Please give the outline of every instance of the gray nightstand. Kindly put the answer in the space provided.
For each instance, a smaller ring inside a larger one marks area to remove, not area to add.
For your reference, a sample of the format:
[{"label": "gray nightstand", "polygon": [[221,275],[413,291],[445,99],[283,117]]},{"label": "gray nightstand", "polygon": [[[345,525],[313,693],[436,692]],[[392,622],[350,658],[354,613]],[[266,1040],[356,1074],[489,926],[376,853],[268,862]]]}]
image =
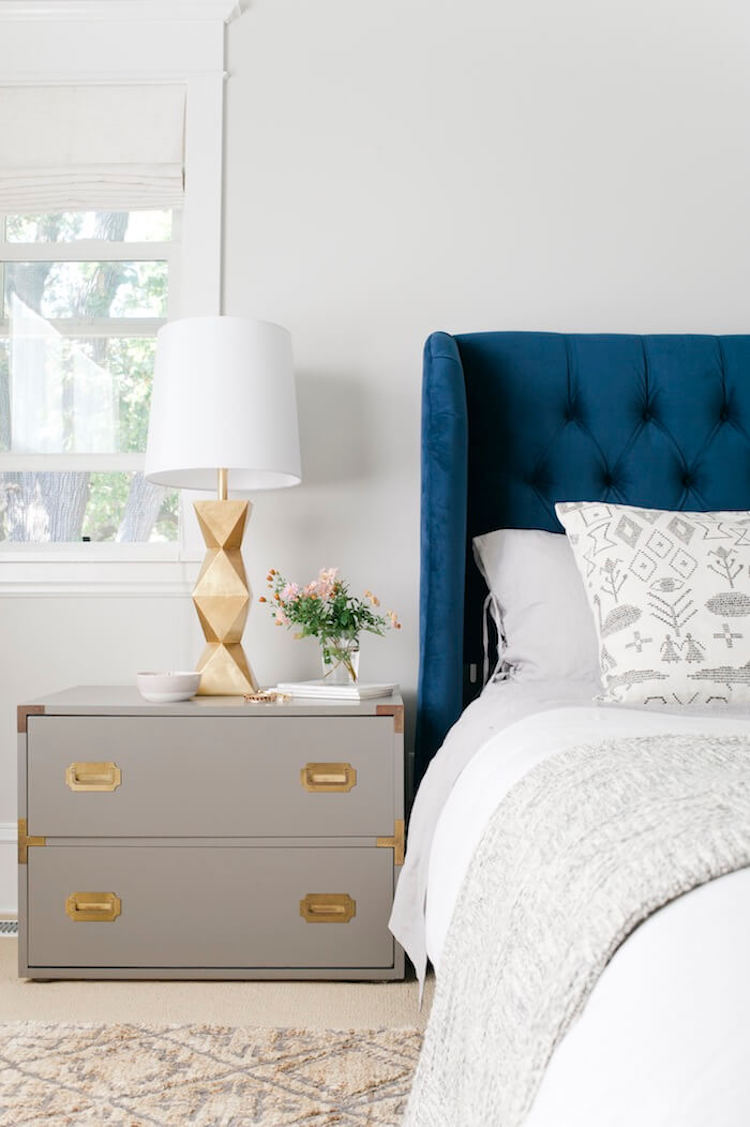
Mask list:
[{"label": "gray nightstand", "polygon": [[132,688],[76,688],[19,708],[19,974],[35,978],[248,978],[396,979],[403,977],[404,955],[386,927],[404,847],[403,703],[398,695],[354,704],[296,700],[286,704],[243,704],[239,698],[201,697],[184,704],[150,705]]}]

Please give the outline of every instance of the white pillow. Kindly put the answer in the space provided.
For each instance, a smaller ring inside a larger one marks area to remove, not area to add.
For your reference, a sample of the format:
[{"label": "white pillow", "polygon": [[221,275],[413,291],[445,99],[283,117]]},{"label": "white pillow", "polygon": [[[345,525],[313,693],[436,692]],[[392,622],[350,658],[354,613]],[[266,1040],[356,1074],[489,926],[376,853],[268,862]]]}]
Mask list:
[{"label": "white pillow", "polygon": [[566,536],[541,530],[503,529],[475,537],[473,543],[475,560],[497,605],[501,620],[499,626],[504,642],[502,649],[503,670],[516,680],[569,679],[599,679],[598,643],[583,584]]},{"label": "white pillow", "polygon": [[604,700],[638,704],[698,705],[750,703],[750,512],[689,513],[652,510],[594,502],[556,504],[557,515],[567,532],[583,579],[598,633]]}]

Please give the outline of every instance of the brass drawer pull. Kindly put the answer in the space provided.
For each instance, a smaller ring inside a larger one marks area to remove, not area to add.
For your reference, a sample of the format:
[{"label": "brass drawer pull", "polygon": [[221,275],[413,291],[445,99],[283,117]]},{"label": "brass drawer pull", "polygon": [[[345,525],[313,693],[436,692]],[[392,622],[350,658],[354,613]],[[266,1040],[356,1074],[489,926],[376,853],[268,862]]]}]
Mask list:
[{"label": "brass drawer pull", "polygon": [[308,922],[315,923],[348,923],[356,914],[356,902],[348,894],[340,893],[318,893],[308,894],[299,902],[300,915]]},{"label": "brass drawer pull", "polygon": [[121,783],[121,769],[113,762],[74,762],[66,770],[66,784],[73,791],[114,791]]},{"label": "brass drawer pull", "polygon": [[73,920],[77,922],[112,922],[121,914],[121,900],[117,895],[111,892],[75,892],[67,898],[65,906],[66,914]]},{"label": "brass drawer pull", "polygon": [[321,793],[348,792],[357,784],[357,771],[348,763],[309,763],[300,771],[300,779],[303,787],[308,791]]}]

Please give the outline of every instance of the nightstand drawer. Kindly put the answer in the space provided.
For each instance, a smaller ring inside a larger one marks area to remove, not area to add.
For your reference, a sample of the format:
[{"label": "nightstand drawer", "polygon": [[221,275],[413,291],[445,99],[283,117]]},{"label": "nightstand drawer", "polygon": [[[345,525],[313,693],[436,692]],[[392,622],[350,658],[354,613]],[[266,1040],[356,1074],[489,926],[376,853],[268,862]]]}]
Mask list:
[{"label": "nightstand drawer", "polygon": [[213,717],[200,715],[192,717],[60,717],[30,717],[28,724],[28,832],[53,837],[213,837],[374,836],[392,833],[394,816],[395,756],[392,717]]},{"label": "nightstand drawer", "polygon": [[393,891],[392,851],[373,848],[132,847],[115,845],[96,847],[54,846],[29,851],[28,957],[29,967],[147,968],[333,968],[386,968],[394,965],[394,943],[387,926]]}]

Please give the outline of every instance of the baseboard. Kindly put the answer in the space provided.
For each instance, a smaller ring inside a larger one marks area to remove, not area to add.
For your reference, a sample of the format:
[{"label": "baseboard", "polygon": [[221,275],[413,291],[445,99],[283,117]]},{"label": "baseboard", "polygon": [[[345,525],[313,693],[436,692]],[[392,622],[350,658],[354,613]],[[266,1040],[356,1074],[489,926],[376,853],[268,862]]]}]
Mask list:
[{"label": "baseboard", "polygon": [[17,915],[18,906],[17,897],[17,825],[13,822],[0,822],[0,915],[5,917]]}]

